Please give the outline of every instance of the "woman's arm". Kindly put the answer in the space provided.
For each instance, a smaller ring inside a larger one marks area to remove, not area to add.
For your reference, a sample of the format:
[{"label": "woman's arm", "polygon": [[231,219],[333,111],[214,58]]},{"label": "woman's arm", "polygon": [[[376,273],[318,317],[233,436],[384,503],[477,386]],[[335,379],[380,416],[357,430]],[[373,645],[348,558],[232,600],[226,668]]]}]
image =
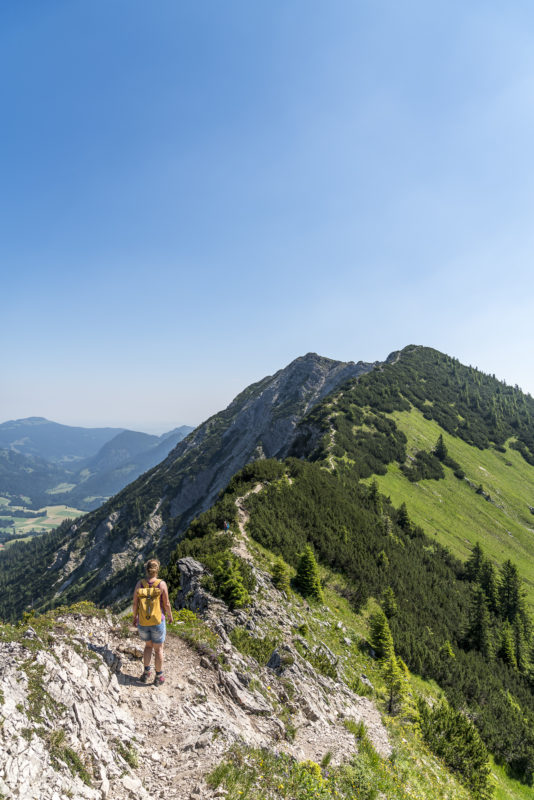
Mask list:
[{"label": "woman's arm", "polygon": [[135,587],[133,598],[133,624],[137,626],[138,620],[138,590],[141,582],[138,582]]},{"label": "woman's arm", "polygon": [[163,580],[160,585],[162,592],[162,603],[165,614],[168,621],[172,623],[173,619],[172,608],[169,599],[167,584]]}]

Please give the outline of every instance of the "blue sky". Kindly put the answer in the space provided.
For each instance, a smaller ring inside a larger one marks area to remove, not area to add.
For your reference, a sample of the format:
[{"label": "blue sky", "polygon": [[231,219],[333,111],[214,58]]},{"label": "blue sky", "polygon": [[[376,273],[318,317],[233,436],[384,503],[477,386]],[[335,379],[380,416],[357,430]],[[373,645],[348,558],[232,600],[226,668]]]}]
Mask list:
[{"label": "blue sky", "polygon": [[130,0],[30,1],[0,5],[1,192],[0,197],[0,258],[2,282],[0,421],[37,414],[67,424],[118,425],[159,432],[183,423],[196,424],[227,405],[241,389],[310,350],[340,360],[377,360],[410,343],[430,345],[534,393],[533,280],[534,228],[534,7],[528,2],[416,2],[277,0],[191,2]]}]

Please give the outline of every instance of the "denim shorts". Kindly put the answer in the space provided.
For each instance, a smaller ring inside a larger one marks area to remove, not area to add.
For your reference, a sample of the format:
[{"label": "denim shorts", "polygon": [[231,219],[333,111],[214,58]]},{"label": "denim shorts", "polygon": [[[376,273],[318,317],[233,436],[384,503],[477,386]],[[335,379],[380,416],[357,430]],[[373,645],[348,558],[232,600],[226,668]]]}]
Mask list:
[{"label": "denim shorts", "polygon": [[166,633],[166,623],[164,618],[160,624],[145,626],[138,624],[138,632],[141,639],[146,642],[152,641],[153,643],[160,644],[165,641]]}]

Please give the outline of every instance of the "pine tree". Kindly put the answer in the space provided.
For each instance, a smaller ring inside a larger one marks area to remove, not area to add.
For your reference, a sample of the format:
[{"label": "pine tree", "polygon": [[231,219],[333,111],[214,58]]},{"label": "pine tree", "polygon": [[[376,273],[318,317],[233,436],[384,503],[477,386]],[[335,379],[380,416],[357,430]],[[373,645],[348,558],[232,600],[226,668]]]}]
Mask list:
[{"label": "pine tree", "polygon": [[478,541],[477,541],[465,565],[466,573],[468,580],[473,581],[479,580],[482,566],[484,559],[484,553]]},{"label": "pine tree", "polygon": [[471,647],[481,652],[489,659],[492,654],[492,646],[490,632],[490,618],[485,593],[480,585],[475,584],[472,589],[470,606],[469,611],[469,620],[465,638]]},{"label": "pine tree", "polygon": [[385,614],[389,620],[397,614],[398,610],[396,599],[393,589],[389,586],[384,589],[382,596],[382,607]]},{"label": "pine tree", "polygon": [[383,611],[381,610],[372,615],[369,621],[370,629],[370,643],[379,659],[386,659],[395,655],[393,639],[387,618]]},{"label": "pine tree", "polygon": [[479,577],[480,583],[485,593],[490,611],[495,614],[498,612],[498,590],[496,574],[493,564],[487,559],[483,559],[482,565],[480,571]]},{"label": "pine tree", "polygon": [[450,664],[456,657],[451,644],[449,640],[446,640],[441,646],[439,650],[439,655],[440,661]]},{"label": "pine tree", "polygon": [[321,586],[318,566],[312,549],[308,544],[300,557],[295,582],[301,594],[305,596],[320,602],[324,602],[324,597]]},{"label": "pine tree", "polygon": [[499,647],[497,653],[498,657],[502,659],[507,664],[513,667],[517,667],[517,662],[516,662],[512,628],[509,622],[506,620],[501,630]]},{"label": "pine tree", "polygon": [[274,586],[281,591],[289,595],[290,589],[290,576],[289,567],[283,559],[280,556],[274,563],[272,574],[272,578]]},{"label": "pine tree", "polygon": [[501,617],[511,623],[515,620],[516,616],[524,611],[524,604],[521,589],[521,580],[516,565],[509,560],[503,563],[500,573],[500,581],[498,590],[499,610]]},{"label": "pine tree", "polygon": [[405,683],[403,671],[393,651],[382,661],[382,674],[385,682],[388,695],[388,713],[392,714],[400,710],[405,694]]},{"label": "pine tree", "polygon": [[223,578],[221,567],[218,574],[220,581],[220,594],[230,608],[240,608],[250,603],[250,596],[243,583],[242,577],[236,562],[228,558],[224,567],[225,574]]},{"label": "pine tree", "polygon": [[444,442],[442,434],[439,435],[439,436],[433,452],[438,459],[442,462],[444,462],[448,455],[448,451]]},{"label": "pine tree", "polygon": [[455,772],[477,800],[490,800],[493,794],[493,790],[488,752],[474,725],[463,712],[452,709],[445,699],[431,708],[421,698],[418,703],[421,732],[430,749],[439,757]]},{"label": "pine tree", "polygon": [[382,505],[377,482],[374,478],[369,486],[368,493],[368,498],[370,506],[376,513],[380,514],[382,511]]},{"label": "pine tree", "polygon": [[412,528],[405,501],[403,502],[400,507],[398,511],[397,519],[397,523],[406,533],[410,533]]},{"label": "pine tree", "polygon": [[513,624],[514,655],[518,670],[523,673],[526,672],[528,665],[524,627],[521,618],[517,616]]}]

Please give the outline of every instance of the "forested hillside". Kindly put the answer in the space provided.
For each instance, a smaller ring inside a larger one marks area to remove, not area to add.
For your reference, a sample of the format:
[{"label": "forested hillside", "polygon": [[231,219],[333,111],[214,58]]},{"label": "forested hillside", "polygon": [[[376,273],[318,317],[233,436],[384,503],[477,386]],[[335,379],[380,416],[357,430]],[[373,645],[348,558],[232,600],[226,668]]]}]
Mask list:
[{"label": "forested hillside", "polygon": [[518,777],[530,783],[534,769],[534,673],[531,625],[521,597],[521,584],[513,564],[508,561],[490,581],[494,585],[493,604],[488,597],[488,563],[479,549],[465,566],[411,522],[404,507],[394,508],[377,490],[375,483],[366,488],[351,469],[338,470],[336,475],[318,465],[292,459],[285,462],[256,462],[234,478],[219,503],[193,523],[172,557],[167,575],[173,589],[177,589],[175,565],[179,557],[190,555],[205,563],[219,579],[215,586],[227,600],[233,583],[247,585],[247,570],[227,556],[231,541],[218,533],[224,520],[234,521],[236,497],[246,495],[259,481],[265,486],[261,492],[249,494],[245,504],[250,516],[248,532],[256,541],[297,569],[304,548],[311,544],[319,562],[347,579],[343,592],[358,611],[373,597],[380,601],[388,617],[396,650],[412,671],[438,681],[452,707],[466,712],[476,725],[488,749]]},{"label": "forested hillside", "polygon": [[[392,359],[357,382],[348,382],[308,415],[300,425],[291,454],[311,460],[325,461],[330,467],[349,468],[361,479],[377,478],[380,489],[398,505],[405,501],[411,517],[465,561],[477,540],[481,539],[496,568],[509,557],[516,562],[528,592],[530,605],[534,608],[534,460],[534,400],[516,387],[511,387],[446,355],[429,348],[409,346]],[[441,436],[442,448],[436,450]]]},{"label": "forested hillside", "polygon": [[[490,750],[520,778],[530,783],[534,768],[534,646],[531,620],[525,596],[531,588],[534,553],[530,528],[530,491],[534,493],[533,436],[534,402],[531,397],[449,357],[427,348],[408,347],[377,369],[340,387],[305,417],[298,428],[292,451],[299,459],[280,464],[257,463],[233,480],[220,506],[192,526],[176,554],[193,554],[214,566],[214,552],[225,543],[212,535],[220,517],[232,514],[228,498],[236,491],[246,493],[246,484],[263,481],[266,488],[246,499],[251,518],[247,529],[257,541],[296,567],[305,545],[312,544],[319,561],[348,578],[348,595],[355,608],[361,608],[372,596],[394,611],[389,620],[397,651],[413,671],[437,681],[453,707],[467,712]],[[435,505],[441,509],[438,523],[466,508],[476,521],[471,537],[464,536],[459,561],[444,544],[457,542],[433,523],[430,538],[424,529]],[[421,441],[405,421],[420,418],[426,426],[426,447],[415,446]],[[386,495],[395,477],[395,505]],[[482,457],[484,482],[474,480]],[[439,493],[440,484],[447,485],[446,504]],[[411,514],[410,489],[418,499]]]}]

